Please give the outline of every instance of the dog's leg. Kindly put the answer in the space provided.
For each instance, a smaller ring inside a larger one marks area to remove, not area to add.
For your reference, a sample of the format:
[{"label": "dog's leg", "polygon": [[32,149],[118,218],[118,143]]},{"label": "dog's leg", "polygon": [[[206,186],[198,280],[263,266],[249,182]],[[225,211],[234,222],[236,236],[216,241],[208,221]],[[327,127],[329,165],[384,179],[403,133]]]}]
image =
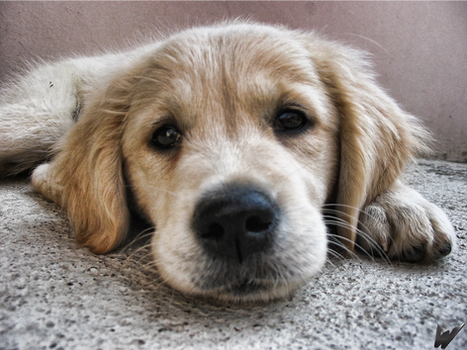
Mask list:
[{"label": "dog's leg", "polygon": [[150,48],[143,47],[137,50],[120,54],[109,54],[101,56],[87,57],[65,60],[49,64],[42,64],[5,86],[0,92],[0,175],[13,175],[33,167],[53,154],[53,148],[60,139],[74,124],[82,107],[86,105],[87,99],[100,89],[104,89],[117,73],[127,65],[131,66],[132,62]]},{"label": "dog's leg", "polygon": [[390,190],[380,195],[372,202],[362,210],[359,222],[360,233],[357,242],[359,246],[374,254],[385,254],[392,259],[411,262],[428,261],[448,255],[455,246],[456,236],[453,228],[445,213],[438,207],[425,199],[416,191],[397,181]]},{"label": "dog's leg", "polygon": [[55,180],[53,172],[53,168],[50,163],[45,163],[35,168],[33,173],[31,177],[32,183],[36,191],[42,194],[45,198],[58,204],[63,206],[62,195],[62,190],[60,185]]},{"label": "dog's leg", "polygon": [[14,83],[9,84],[0,94],[0,174],[5,175],[10,175],[21,172],[30,168],[48,156],[51,149],[65,132],[70,129],[73,124],[73,117],[79,109],[78,90],[79,77],[72,60],[51,64],[45,64],[33,70]]}]

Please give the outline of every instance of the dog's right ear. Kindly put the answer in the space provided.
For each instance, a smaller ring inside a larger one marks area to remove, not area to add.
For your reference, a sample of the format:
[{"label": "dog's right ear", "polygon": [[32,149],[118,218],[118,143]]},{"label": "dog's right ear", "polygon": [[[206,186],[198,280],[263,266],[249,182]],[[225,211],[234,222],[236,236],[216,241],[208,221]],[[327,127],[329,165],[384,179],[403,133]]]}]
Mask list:
[{"label": "dog's right ear", "polygon": [[338,227],[339,235],[343,237],[343,245],[351,252],[354,248],[360,211],[380,194],[388,190],[399,177],[406,163],[419,152],[426,152],[429,133],[414,117],[403,111],[377,84],[364,53],[332,42],[323,42],[316,38],[308,42],[315,66],[319,73],[321,80],[334,104],[339,115],[340,139],[340,165],[336,203],[341,223]]},{"label": "dog's right ear", "polygon": [[34,171],[32,178],[34,187],[47,198],[57,203],[67,210],[76,239],[79,244],[89,247],[94,253],[103,254],[115,248],[124,240],[128,231],[130,214],[126,201],[126,191],[123,170],[121,144],[123,124],[128,111],[131,88],[134,83],[134,72],[115,79],[106,90],[92,96],[90,102],[85,105],[82,114],[76,124],[60,142],[57,154],[51,163],[40,166]]}]

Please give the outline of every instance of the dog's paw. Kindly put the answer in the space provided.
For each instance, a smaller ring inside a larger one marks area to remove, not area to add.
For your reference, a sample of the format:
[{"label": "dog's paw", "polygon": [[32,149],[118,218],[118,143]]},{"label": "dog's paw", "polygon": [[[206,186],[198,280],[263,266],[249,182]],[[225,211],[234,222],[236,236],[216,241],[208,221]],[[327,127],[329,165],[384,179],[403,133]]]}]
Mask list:
[{"label": "dog's paw", "polygon": [[361,211],[359,223],[359,232],[357,245],[373,255],[383,255],[395,260],[410,262],[430,261],[441,258],[447,255],[455,248],[456,236],[453,228],[445,213],[435,205],[427,201],[417,191],[398,183],[393,189],[382,194]]},{"label": "dog's paw", "polygon": [[51,201],[58,203],[60,203],[61,195],[62,191],[60,185],[53,181],[53,175],[51,175],[51,164],[45,163],[40,165],[34,170],[32,174],[31,179],[34,189],[40,193],[46,198]]}]

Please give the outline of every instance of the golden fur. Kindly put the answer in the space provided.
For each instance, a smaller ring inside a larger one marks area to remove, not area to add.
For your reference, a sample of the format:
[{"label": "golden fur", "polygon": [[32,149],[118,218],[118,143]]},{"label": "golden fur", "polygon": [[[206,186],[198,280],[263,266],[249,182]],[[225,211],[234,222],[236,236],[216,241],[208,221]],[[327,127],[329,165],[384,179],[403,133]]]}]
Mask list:
[{"label": "golden fur", "polygon": [[[399,181],[404,165],[419,151],[426,150],[427,133],[415,118],[405,112],[376,84],[365,54],[311,33],[253,24],[235,23],[188,30],[130,52],[69,60],[38,68],[21,81],[5,89],[0,105],[1,125],[5,126],[0,143],[0,169],[18,171],[30,167],[54,146],[52,161],[35,168],[32,178],[35,189],[67,210],[78,242],[99,254],[109,252],[125,240],[130,222],[127,193],[131,191],[141,212],[155,227],[152,248],[156,265],[167,283],[186,294],[212,297],[225,300],[267,300],[285,296],[319,270],[326,258],[327,230],[324,223],[335,223],[343,244],[351,253],[356,242],[369,251],[383,251],[391,258],[413,261],[434,259],[450,253],[456,236],[444,212]],[[192,224],[201,200],[214,190],[231,185],[258,188],[279,208],[280,218],[274,233],[274,243],[268,251],[251,254],[247,264],[210,257],[195,236]],[[287,109],[300,110],[308,126],[305,130],[291,133],[277,128],[278,112]],[[154,133],[165,125],[175,125],[181,136],[180,141],[170,150],[155,149],[152,140]],[[27,157],[27,133],[36,138],[35,148],[44,151],[36,158]],[[49,129],[37,132],[25,126],[43,123]],[[36,99],[16,93],[26,85]],[[338,213],[330,220],[325,211],[331,204]],[[69,122],[79,113],[76,125]],[[23,112],[21,118],[16,117],[20,106]],[[20,138],[18,128],[27,129]],[[15,151],[15,144],[24,144]]]}]

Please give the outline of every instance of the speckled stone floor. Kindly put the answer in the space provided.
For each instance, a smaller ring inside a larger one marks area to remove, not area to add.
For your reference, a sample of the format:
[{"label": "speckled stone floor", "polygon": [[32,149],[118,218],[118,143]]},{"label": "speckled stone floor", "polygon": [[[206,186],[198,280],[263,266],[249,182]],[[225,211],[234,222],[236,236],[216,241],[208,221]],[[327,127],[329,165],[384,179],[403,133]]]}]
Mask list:
[{"label": "speckled stone floor", "polygon": [[[67,219],[60,209],[42,199],[25,179],[0,182],[0,350],[27,349],[123,349],[337,349],[433,349],[437,324],[446,329],[451,329],[467,321],[467,165],[435,161],[420,161],[418,166],[411,166],[406,179],[419,191],[446,211],[454,224],[459,241],[457,251],[442,261],[428,266],[375,261],[362,255],[357,259],[331,259],[324,270],[296,293],[291,299],[266,305],[245,307],[221,307],[186,299],[163,284],[150,266],[143,243],[136,243],[105,256],[97,256],[75,245]],[[446,349],[467,349],[467,329],[463,328]]]}]

